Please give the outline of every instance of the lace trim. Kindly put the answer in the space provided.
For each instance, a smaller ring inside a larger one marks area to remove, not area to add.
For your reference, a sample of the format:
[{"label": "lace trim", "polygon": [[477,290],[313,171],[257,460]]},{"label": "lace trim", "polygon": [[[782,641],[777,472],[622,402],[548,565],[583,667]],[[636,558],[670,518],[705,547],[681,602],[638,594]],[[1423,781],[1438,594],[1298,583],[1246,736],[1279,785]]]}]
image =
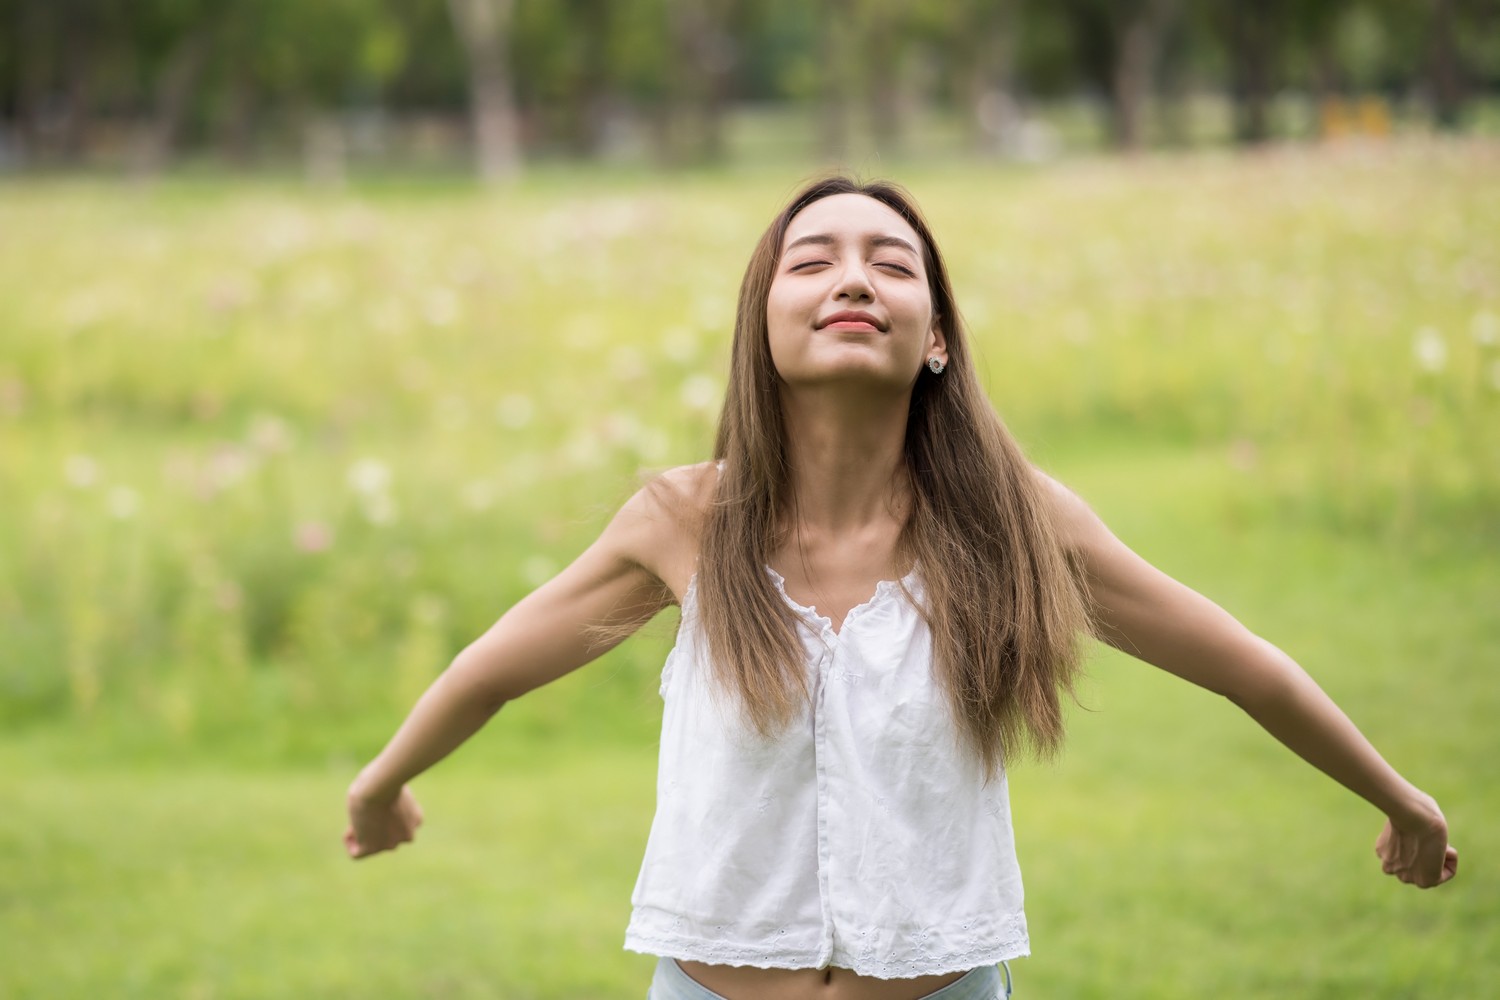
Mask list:
[{"label": "lace trim", "polygon": [[917,569],[913,568],[907,575],[898,580],[879,580],[870,598],[850,609],[845,616],[838,632],[834,633],[831,618],[818,612],[816,608],[801,604],[790,596],[785,587],[785,578],[770,566],[766,566],[765,571],[770,577],[783,600],[818,633],[832,633],[839,637],[852,622],[888,602],[894,594],[915,594],[920,584]]},{"label": "lace trim", "polygon": [[[772,946],[739,944],[658,930],[643,932],[632,928],[626,933],[625,950],[666,958],[769,969],[820,968],[817,949],[785,949]],[[855,955],[842,948],[835,948],[830,964],[849,969],[859,974],[889,979],[961,972],[1029,955],[1029,941],[1023,922],[995,940],[986,941],[963,949],[947,951],[939,955],[920,955],[902,959]]]}]

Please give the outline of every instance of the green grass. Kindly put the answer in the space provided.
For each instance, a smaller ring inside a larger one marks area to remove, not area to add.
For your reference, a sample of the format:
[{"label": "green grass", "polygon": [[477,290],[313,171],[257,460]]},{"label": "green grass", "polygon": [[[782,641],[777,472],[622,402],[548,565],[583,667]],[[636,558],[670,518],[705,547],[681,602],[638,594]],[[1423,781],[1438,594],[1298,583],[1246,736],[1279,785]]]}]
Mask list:
[{"label": "green grass", "polygon": [[[1500,886],[1486,860],[1500,850],[1500,814],[1487,782],[1500,745],[1494,726],[1500,691],[1483,665],[1500,638],[1500,623],[1481,609],[1500,606],[1500,581],[1487,554],[1464,548],[1422,558],[1303,528],[1243,524],[1216,453],[1141,451],[1129,464],[1114,456],[1073,456],[1056,463],[1130,543],[1299,657],[1398,767],[1444,802],[1464,859],[1458,881],[1425,894],[1381,876],[1372,852],[1378,814],[1285,752],[1225,702],[1116,654],[1097,657],[1061,764],[1016,768],[1011,781],[1035,956],[1014,966],[1024,995],[1039,997],[1486,997],[1496,969],[1487,928],[1500,916]],[[415,786],[429,818],[415,846],[356,865],[340,855],[341,800],[354,760],[299,767],[222,763],[210,756],[118,764],[79,745],[87,734],[49,731],[0,747],[0,886],[0,994],[19,996],[467,996],[623,998],[643,996],[651,961],[620,950],[630,893],[654,803],[654,748],[649,738],[599,739],[590,716],[562,720],[541,736],[513,718],[565,708],[574,696],[545,688],[505,711],[475,742]],[[646,730],[660,718],[657,706],[641,706]]]},{"label": "green grass", "polygon": [[[439,182],[373,184],[327,195],[283,184],[34,182],[1,186],[0,360],[0,996],[474,996],[602,998],[643,996],[652,962],[619,948],[652,807],[658,673],[671,623],[507,709],[477,741],[417,786],[430,820],[416,847],[355,866],[339,852],[342,789],[452,652],[587,542],[645,469],[703,458],[722,381],[735,285],[750,245],[794,178],[758,168],[671,178],[556,170],[497,195]],[[1302,661],[1399,769],[1445,804],[1463,860],[1457,883],[1423,894],[1381,877],[1371,851],[1380,818],[1266,738],[1228,704],[1114,654],[1097,658],[1061,764],[1017,769],[1012,786],[1036,957],[1016,964],[1023,997],[1487,997],[1500,970],[1491,945],[1500,892],[1486,862],[1500,846],[1490,775],[1500,754],[1493,660],[1500,632],[1500,198],[1494,145],[1472,142],[1066,164],[1049,171],[922,165],[904,173],[941,235],[993,399],[1036,459],[1086,496],[1124,540]]]}]

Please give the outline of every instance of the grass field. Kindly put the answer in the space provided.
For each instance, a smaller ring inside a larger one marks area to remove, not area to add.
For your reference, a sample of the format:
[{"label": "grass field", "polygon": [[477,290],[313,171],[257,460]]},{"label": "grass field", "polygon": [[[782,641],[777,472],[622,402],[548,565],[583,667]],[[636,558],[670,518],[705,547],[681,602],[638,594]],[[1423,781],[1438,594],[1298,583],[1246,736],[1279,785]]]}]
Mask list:
[{"label": "grass field", "polygon": [[[645,469],[703,457],[720,391],[735,285],[752,241],[796,177],[756,172],[657,179],[555,173],[493,197],[458,187],[384,184],[330,193],[221,182],[129,189],[81,181],[0,186],[0,193],[0,717],[0,996],[471,996],[605,998],[643,997],[652,961],[620,950],[630,891],[651,817],[659,666],[670,625],[505,710],[485,734],[416,787],[430,818],[416,847],[354,866],[339,851],[342,788],[455,649],[584,545]],[[1114,654],[1096,657],[1064,761],[1012,774],[1035,957],[1015,964],[1021,997],[1490,997],[1500,981],[1497,803],[1500,495],[1500,149],[1471,144],[1073,164],[1040,173],[969,166],[901,174],[934,218],[997,405],[1039,462],[1079,490],[1127,542],[1300,659],[1401,770],[1444,802],[1463,859],[1456,883],[1424,894],[1381,877],[1371,851],[1380,817],[1277,746],[1227,704]]]}]

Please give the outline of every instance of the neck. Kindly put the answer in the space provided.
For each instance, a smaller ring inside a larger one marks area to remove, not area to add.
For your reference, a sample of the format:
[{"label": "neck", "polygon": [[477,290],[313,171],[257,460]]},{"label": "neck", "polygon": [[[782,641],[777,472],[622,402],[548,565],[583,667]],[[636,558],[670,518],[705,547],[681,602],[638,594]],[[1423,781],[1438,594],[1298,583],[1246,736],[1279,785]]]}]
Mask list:
[{"label": "neck", "polygon": [[904,445],[910,398],[909,390],[898,400],[839,394],[825,388],[799,393],[782,384],[782,406],[785,422],[795,527],[833,534],[856,530],[890,516],[903,505],[907,492]]}]

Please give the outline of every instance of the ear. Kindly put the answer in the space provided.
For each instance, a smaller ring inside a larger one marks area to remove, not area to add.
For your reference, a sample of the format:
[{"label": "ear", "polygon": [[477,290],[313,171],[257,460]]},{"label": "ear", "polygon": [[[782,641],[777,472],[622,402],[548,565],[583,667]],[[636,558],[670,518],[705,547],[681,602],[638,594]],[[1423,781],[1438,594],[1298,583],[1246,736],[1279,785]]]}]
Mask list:
[{"label": "ear", "polygon": [[946,341],[941,324],[941,317],[935,312],[930,332],[928,348],[923,357],[924,363],[927,358],[936,357],[946,366],[948,359]]}]

